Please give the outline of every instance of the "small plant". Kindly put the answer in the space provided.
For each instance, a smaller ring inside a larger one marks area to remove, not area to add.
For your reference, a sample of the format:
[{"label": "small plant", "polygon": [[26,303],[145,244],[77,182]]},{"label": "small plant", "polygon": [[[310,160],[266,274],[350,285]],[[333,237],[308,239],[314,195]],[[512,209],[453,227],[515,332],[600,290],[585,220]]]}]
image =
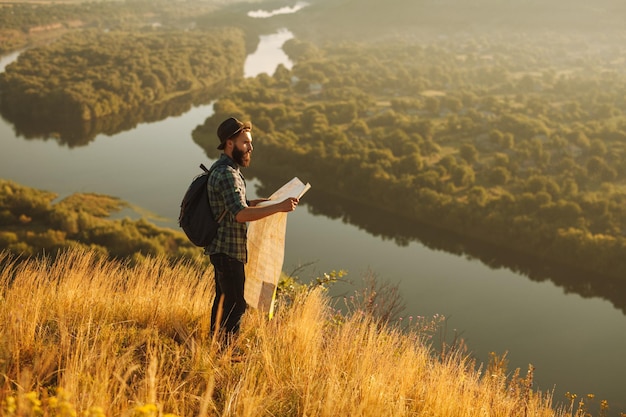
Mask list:
[{"label": "small plant", "polygon": [[306,284],[302,283],[296,273],[310,264],[307,264],[296,269],[289,274],[284,276],[279,280],[277,288],[277,295],[283,304],[287,305],[291,305],[294,299],[299,295],[305,292],[310,291],[316,288],[321,288],[325,290],[329,289],[331,285],[342,280],[343,277],[347,275],[347,272],[343,270],[336,271],[334,270],[328,273],[324,273],[320,276],[314,278],[310,283]]},{"label": "small plant", "polygon": [[8,416],[12,416],[16,415],[17,409],[17,402],[15,397],[13,396],[9,396],[3,400],[2,405],[2,414]]},{"label": "small plant", "polygon": [[387,281],[382,281],[373,271],[368,271],[363,278],[363,284],[361,288],[355,291],[354,295],[345,300],[347,309],[349,313],[355,313],[359,312],[373,318],[382,324],[396,323],[400,320],[400,315],[405,308],[405,304],[401,297],[398,284],[392,284]]},{"label": "small plant", "polygon": [[[577,398],[578,400],[578,395],[574,393],[566,392],[565,397],[569,400],[570,404],[569,414],[575,417],[591,417],[590,407],[593,403],[595,399],[595,394],[588,394],[584,397],[581,397],[577,404],[576,403]],[[599,412],[598,417],[606,417],[608,414],[609,406],[607,400],[601,400],[599,406]],[[620,413],[620,417],[626,417],[626,413]],[[574,404],[576,404],[576,409],[574,409]]]},{"label": "small plant", "polygon": [[[38,392],[32,391],[25,393],[7,396],[3,401],[0,410],[0,415],[8,417],[18,416],[23,417],[45,416],[54,417],[107,417],[103,408],[99,406],[91,406],[82,412],[78,413],[75,406],[70,400],[70,395],[63,387],[58,387],[55,395],[46,398],[45,392],[41,397]],[[136,406],[131,410],[131,417],[177,417],[176,414],[168,413],[161,413],[155,404],[148,403]]]}]

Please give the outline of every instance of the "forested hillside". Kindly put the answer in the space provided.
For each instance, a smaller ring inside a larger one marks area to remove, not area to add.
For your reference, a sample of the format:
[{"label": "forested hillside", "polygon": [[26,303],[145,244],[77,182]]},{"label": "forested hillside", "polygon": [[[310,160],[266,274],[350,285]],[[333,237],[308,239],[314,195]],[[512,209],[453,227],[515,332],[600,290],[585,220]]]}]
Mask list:
[{"label": "forested hillside", "polygon": [[144,219],[134,220],[127,217],[115,219],[110,217],[128,207],[127,203],[113,197],[89,193],[74,194],[58,201],[55,193],[26,187],[13,182],[0,179],[0,251],[5,250],[18,256],[24,257],[45,255],[52,256],[71,248],[91,250],[106,258],[127,259],[137,261],[149,255],[162,255],[170,259],[185,258],[202,262],[202,258],[198,258],[198,249],[190,243],[183,233],[158,227]]},{"label": "forested hillside", "polygon": [[182,7],[179,1],[159,0],[113,0],[109,1],[38,2],[0,2],[0,54],[49,41],[68,31],[86,28],[96,28],[110,30],[125,30],[156,26],[163,27],[188,28],[197,16],[214,10],[218,7],[219,1],[186,1]]},{"label": "forested hillside", "polygon": [[3,113],[14,118],[24,114],[45,121],[63,119],[74,121],[95,119],[127,111],[143,105],[166,101],[178,95],[203,89],[227,80],[241,77],[245,53],[244,34],[240,31],[224,29],[212,32],[202,31],[182,32],[160,31],[147,33],[86,31],[71,33],[52,45],[26,51],[0,75],[0,87]]}]

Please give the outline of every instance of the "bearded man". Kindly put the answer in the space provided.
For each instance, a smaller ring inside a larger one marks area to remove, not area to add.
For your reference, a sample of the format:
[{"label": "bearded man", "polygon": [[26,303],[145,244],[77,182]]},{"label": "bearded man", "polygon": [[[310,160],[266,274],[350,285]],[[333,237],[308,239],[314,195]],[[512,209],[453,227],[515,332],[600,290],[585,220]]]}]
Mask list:
[{"label": "bearded man", "polygon": [[288,198],[278,204],[262,206],[257,206],[263,199],[249,201],[246,197],[246,183],[240,169],[250,165],[253,148],[250,122],[243,123],[232,116],[221,123],[216,131],[220,142],[218,149],[224,151],[215,163],[208,180],[209,201],[213,214],[217,219],[221,218],[216,238],[204,250],[209,256],[214,269],[215,285],[215,296],[212,307],[211,328],[212,332],[223,331],[228,342],[238,332],[241,319],[247,307],[244,295],[245,275],[244,266],[247,261],[247,222],[258,220],[279,212],[289,212],[295,210],[298,203],[298,198]]}]

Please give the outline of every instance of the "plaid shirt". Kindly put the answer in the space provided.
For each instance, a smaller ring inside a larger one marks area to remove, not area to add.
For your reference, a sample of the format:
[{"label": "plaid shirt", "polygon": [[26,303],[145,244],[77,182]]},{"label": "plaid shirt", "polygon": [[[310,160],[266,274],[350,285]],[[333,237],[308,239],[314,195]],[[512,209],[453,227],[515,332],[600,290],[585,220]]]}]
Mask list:
[{"label": "plaid shirt", "polygon": [[227,155],[222,154],[219,160],[213,164],[218,166],[212,171],[207,184],[210,205],[216,220],[226,209],[226,214],[220,224],[216,237],[205,250],[206,254],[210,255],[218,253],[223,253],[244,263],[247,263],[247,223],[240,223],[235,220],[237,213],[248,206],[246,198],[246,187],[245,180],[237,164]]}]

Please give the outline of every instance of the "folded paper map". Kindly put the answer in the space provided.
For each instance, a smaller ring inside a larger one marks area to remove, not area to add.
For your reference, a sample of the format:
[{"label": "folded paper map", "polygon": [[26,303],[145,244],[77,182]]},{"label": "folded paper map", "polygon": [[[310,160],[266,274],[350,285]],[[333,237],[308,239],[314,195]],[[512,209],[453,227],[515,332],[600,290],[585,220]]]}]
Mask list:
[{"label": "folded paper map", "polygon": [[[244,294],[247,303],[252,307],[267,312],[270,318],[273,316],[273,311],[277,285],[283,267],[287,216],[287,212],[280,212],[257,221],[250,222],[248,226],[247,238],[248,244],[248,261],[245,268],[246,278]],[[305,184],[295,177],[270,196],[268,201],[264,201],[258,205],[276,204],[290,197],[301,198],[311,187],[309,183]]]}]

